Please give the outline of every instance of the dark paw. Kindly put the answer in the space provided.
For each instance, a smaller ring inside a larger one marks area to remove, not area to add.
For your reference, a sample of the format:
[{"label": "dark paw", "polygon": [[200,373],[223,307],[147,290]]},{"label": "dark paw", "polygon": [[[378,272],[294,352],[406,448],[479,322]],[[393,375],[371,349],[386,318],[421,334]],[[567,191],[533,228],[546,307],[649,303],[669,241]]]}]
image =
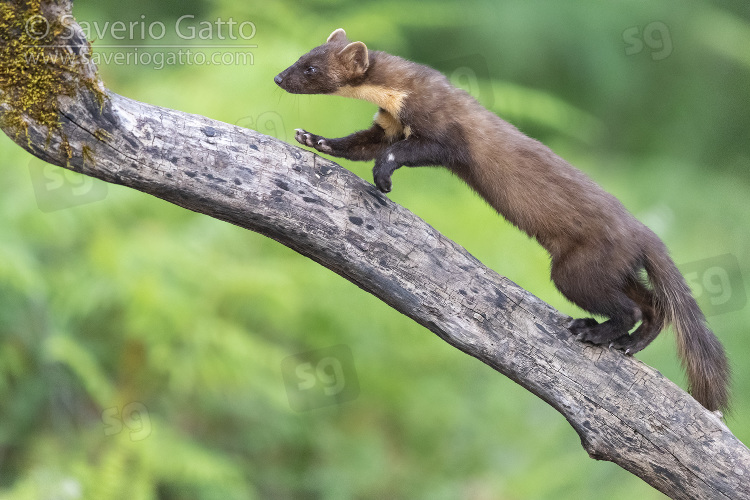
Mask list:
[{"label": "dark paw", "polygon": [[374,177],[374,182],[376,186],[381,192],[386,193],[390,192],[392,188],[391,172],[381,169],[374,169],[373,173]]},{"label": "dark paw", "polygon": [[585,318],[581,319],[575,319],[568,324],[568,329],[575,335],[576,339],[580,341],[602,346],[609,346],[613,340],[617,339],[623,335],[622,330],[612,323],[610,321],[600,324],[595,320],[591,318]]},{"label": "dark paw", "polygon": [[295,138],[300,144],[311,147],[320,152],[327,153],[331,153],[332,149],[328,142],[328,140],[320,136],[307,132],[302,129],[295,129]]},{"label": "dark paw", "polygon": [[595,319],[591,318],[580,318],[578,319],[574,319],[569,322],[567,326],[568,329],[575,334],[580,333],[579,330],[586,329],[598,325],[598,323]]},{"label": "dark paw", "polygon": [[579,328],[574,332],[576,340],[583,342],[590,343],[596,345],[604,345],[608,340],[602,336],[600,331],[596,329],[592,328]]},{"label": "dark paw", "polygon": [[609,347],[615,349],[622,351],[627,355],[632,355],[644,349],[648,344],[648,342],[639,341],[637,335],[631,335],[627,334],[617,338],[610,342]]}]

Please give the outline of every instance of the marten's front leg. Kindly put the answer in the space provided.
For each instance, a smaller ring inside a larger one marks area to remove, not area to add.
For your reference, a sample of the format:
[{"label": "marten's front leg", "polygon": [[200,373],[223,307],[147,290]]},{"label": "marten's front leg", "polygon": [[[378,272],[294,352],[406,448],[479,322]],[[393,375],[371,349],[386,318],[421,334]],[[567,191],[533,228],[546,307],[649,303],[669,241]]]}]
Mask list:
[{"label": "marten's front leg", "polygon": [[412,136],[388,146],[377,158],[373,170],[375,184],[379,190],[385,193],[389,192],[392,186],[391,177],[394,171],[402,166],[414,167],[444,165],[450,154],[443,145],[437,142]]},{"label": "marten's front leg", "polygon": [[390,143],[383,128],[375,123],[370,129],[359,131],[343,138],[329,139],[307,132],[301,129],[296,130],[295,139],[301,144],[315,148],[319,152],[356,161],[368,161],[377,157]]}]

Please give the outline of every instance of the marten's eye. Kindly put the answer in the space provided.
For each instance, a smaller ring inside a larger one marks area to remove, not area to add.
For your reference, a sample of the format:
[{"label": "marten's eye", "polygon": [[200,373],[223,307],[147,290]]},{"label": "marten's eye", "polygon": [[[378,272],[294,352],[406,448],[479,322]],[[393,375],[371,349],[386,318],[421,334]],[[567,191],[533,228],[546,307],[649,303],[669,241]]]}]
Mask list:
[{"label": "marten's eye", "polygon": [[311,75],[315,74],[318,70],[319,69],[313,66],[310,66],[303,72],[307,75]]}]

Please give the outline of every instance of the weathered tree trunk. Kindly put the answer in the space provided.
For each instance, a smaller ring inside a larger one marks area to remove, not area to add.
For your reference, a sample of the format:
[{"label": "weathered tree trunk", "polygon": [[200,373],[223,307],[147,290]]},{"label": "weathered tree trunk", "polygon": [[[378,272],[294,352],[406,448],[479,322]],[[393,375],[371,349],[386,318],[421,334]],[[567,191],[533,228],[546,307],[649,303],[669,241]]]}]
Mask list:
[{"label": "weathered tree trunk", "polygon": [[[108,92],[103,104],[94,89],[103,89],[92,66],[83,64],[60,77],[78,83],[72,95],[55,98],[62,123],[59,128],[41,125],[27,112],[27,130],[1,119],[5,131],[24,149],[49,162],[113,183],[128,186],[186,208],[268,236],[332,270],[439,335],[443,340],[508,376],[559,410],[579,434],[584,447],[594,459],[613,461],[673,498],[750,499],[750,452],[718,418],[658,372],[629,356],[574,341],[564,324],[568,318],[484,265],[451,240],[350,172],[325,158],[258,133],[198,116],[148,105]],[[71,8],[68,1],[44,4],[45,16],[58,16]],[[12,114],[14,103],[1,98],[0,119]],[[68,50],[88,52],[88,45]],[[12,89],[2,88],[4,97]]]}]

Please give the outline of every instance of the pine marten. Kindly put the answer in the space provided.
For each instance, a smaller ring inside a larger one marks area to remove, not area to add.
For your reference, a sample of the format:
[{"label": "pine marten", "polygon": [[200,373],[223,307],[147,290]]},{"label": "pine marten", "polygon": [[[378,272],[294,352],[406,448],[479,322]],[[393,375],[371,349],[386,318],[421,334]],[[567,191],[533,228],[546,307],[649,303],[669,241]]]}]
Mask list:
[{"label": "pine marten", "polygon": [[637,219],[613,196],[539,142],[527,136],[485,108],[464,91],[451,85],[448,79],[437,70],[379,51],[369,51],[364,42],[349,42],[344,29],[336,29],[323,45],[319,45],[273,79],[285,91],[296,94],[329,94],[366,100],[379,106],[371,128],[332,140],[297,128],[295,140],[324,154],[360,161],[374,160],[374,183],[381,192],[390,192],[393,172],[400,167],[444,166],[461,178],[507,220],[537,240],[551,255],[551,279],[565,297],[586,311],[609,319],[599,324],[594,318],[573,319],[568,327],[578,340],[622,350],[631,355],[644,349],[668,323],[673,323],[681,358],[693,397],[711,411],[727,408],[729,371],[725,352],[715,335],[708,329],[703,315],[662,241]]}]

